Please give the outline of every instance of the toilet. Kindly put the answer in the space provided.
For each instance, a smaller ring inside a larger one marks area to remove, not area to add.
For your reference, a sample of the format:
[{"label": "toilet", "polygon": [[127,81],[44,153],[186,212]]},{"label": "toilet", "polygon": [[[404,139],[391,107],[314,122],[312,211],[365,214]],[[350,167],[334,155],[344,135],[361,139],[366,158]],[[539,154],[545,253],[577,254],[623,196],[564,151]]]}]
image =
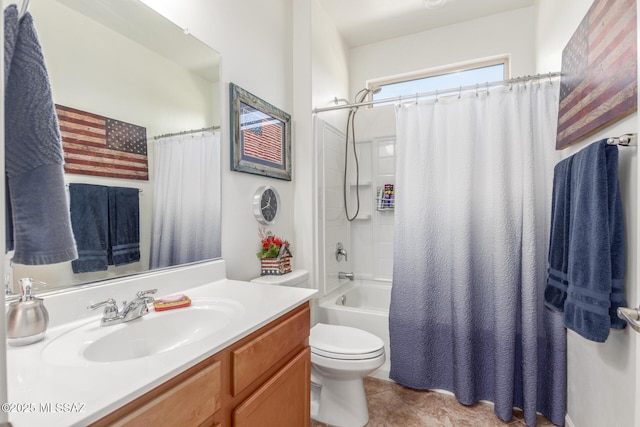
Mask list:
[{"label": "toilet", "polygon": [[369,416],[363,382],[363,378],[383,365],[385,358],[384,343],[380,338],[366,331],[351,327],[319,323],[311,328],[309,343],[311,350],[312,409],[310,414],[314,420],[341,427],[361,427],[368,423]]},{"label": "toilet", "polygon": [[[382,339],[366,331],[352,327],[319,323],[311,328],[309,342],[311,350],[311,416],[314,420],[339,427],[361,427],[368,423],[369,416],[363,382],[363,378],[383,365],[385,358],[384,344]],[[251,281],[264,284],[307,287],[309,273],[304,270],[295,270],[290,273],[278,276],[262,276]]]}]

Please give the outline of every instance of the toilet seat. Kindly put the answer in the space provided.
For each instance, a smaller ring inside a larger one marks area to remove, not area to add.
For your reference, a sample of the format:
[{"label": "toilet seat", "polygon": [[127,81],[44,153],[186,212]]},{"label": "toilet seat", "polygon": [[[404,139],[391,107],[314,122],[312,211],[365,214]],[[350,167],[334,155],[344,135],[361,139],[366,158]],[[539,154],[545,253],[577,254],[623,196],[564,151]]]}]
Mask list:
[{"label": "toilet seat", "polygon": [[384,353],[384,342],[378,337],[366,331],[346,326],[317,323],[311,330],[309,341],[312,353],[324,357],[343,360],[359,360],[372,359],[378,357]]}]

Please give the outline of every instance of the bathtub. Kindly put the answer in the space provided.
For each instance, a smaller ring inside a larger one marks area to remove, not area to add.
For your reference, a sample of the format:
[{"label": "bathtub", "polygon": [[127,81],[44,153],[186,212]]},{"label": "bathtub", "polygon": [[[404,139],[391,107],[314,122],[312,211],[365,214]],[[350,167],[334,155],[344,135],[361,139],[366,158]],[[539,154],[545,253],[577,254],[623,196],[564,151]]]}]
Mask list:
[{"label": "bathtub", "polygon": [[391,282],[367,280],[354,280],[338,288],[320,300],[316,317],[319,322],[331,324],[355,327],[369,332],[379,337],[384,341],[386,357],[385,364],[371,375],[383,379],[388,379],[389,371],[389,335],[388,318],[391,289]]}]

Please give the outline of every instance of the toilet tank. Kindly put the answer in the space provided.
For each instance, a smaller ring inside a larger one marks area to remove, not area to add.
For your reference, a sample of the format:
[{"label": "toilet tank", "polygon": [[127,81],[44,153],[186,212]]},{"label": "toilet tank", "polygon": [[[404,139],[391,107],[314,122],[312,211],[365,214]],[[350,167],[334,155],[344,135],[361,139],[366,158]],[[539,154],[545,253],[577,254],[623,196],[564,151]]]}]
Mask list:
[{"label": "toilet tank", "polygon": [[298,269],[282,275],[264,275],[251,280],[251,282],[256,283],[273,285],[286,286],[299,287],[304,288],[308,287],[309,272],[306,270]]}]

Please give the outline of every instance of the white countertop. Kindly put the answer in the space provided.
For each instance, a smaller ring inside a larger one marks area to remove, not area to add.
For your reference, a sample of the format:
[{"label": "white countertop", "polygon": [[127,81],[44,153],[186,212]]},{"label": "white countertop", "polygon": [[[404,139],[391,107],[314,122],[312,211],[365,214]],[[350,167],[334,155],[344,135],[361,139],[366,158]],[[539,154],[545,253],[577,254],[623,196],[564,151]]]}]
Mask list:
[{"label": "white countertop", "polygon": [[60,324],[48,329],[44,341],[24,347],[7,347],[7,366],[9,406],[1,409],[9,411],[9,420],[15,427],[48,426],[84,426],[97,420],[178,374],[235,342],[310,299],[317,292],[312,289],[282,287],[222,279],[181,291],[195,301],[199,298],[223,298],[239,302],[243,308],[238,316],[226,327],[205,338],[185,346],[148,357],[110,363],[93,362],[75,366],[65,366],[61,363],[43,360],[42,350],[56,338],[68,331],[91,322],[97,325],[101,317],[101,313],[72,322]]}]

